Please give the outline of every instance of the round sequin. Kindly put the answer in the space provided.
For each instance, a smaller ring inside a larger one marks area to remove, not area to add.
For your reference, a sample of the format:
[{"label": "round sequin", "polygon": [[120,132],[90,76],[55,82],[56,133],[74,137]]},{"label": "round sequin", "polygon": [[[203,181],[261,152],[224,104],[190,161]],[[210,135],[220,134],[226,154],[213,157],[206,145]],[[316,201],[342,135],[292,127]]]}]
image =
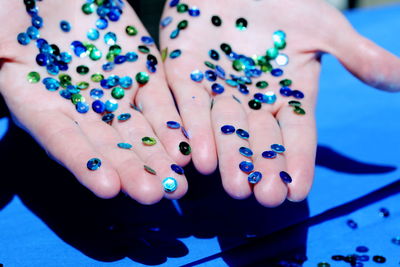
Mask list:
[{"label": "round sequin", "polygon": [[239,149],[239,153],[244,156],[247,157],[252,157],[253,155],[253,153],[251,149],[244,147],[240,147]]},{"label": "round sequin", "polygon": [[117,110],[118,108],[118,102],[114,99],[110,99],[106,101],[105,104],[106,111],[111,112],[113,112]]},{"label": "round sequin", "polygon": [[78,73],[82,75],[87,75],[85,74],[89,73],[89,68],[87,66],[83,65],[79,65],[79,67],[78,65],[76,69],[77,73]]},{"label": "round sequin", "polygon": [[254,170],[254,164],[251,162],[247,161],[243,161],[241,162],[240,162],[239,166],[240,170],[242,170],[244,172],[248,173]]},{"label": "round sequin", "polygon": [[283,182],[287,183],[291,183],[292,181],[292,179],[290,175],[286,172],[285,171],[281,171],[279,175]]},{"label": "round sequin", "polygon": [[218,94],[222,94],[224,92],[224,88],[221,84],[217,83],[213,83],[215,84],[212,84],[211,88],[213,93]]},{"label": "round sequin", "polygon": [[278,56],[279,52],[278,49],[274,48],[271,48],[266,51],[266,56],[270,59],[274,59]]},{"label": "round sequin", "polygon": [[172,164],[171,166],[171,170],[180,175],[183,175],[184,173],[184,169],[178,165],[176,164]]},{"label": "round sequin", "polygon": [[187,4],[181,3],[177,5],[177,9],[178,13],[183,13],[187,12],[189,8]]},{"label": "round sequin", "polygon": [[76,110],[80,113],[87,113],[89,110],[89,105],[85,102],[80,101],[80,103],[79,101],[76,105]]},{"label": "round sequin", "polygon": [[164,186],[164,191],[168,193],[174,192],[177,189],[178,183],[176,179],[171,177],[166,177],[162,182],[163,188]]},{"label": "round sequin", "polygon": [[129,120],[132,116],[130,113],[124,113],[120,114],[117,118],[118,120],[122,122],[125,121]]},{"label": "round sequin", "polygon": [[386,258],[382,256],[376,255],[377,256],[373,256],[373,261],[377,263],[384,263],[386,262]]},{"label": "round sequin", "polygon": [[94,158],[90,159],[87,163],[87,167],[88,169],[93,171],[98,170],[101,166],[102,163],[100,159],[96,158]]},{"label": "round sequin", "polygon": [[298,115],[305,115],[306,113],[304,109],[300,107],[296,107],[298,106],[294,107],[293,111]]},{"label": "round sequin", "polygon": [[262,152],[262,157],[269,159],[273,159],[277,157],[277,153],[274,151],[266,151]]},{"label": "round sequin", "polygon": [[254,110],[258,110],[261,109],[262,105],[260,101],[256,99],[253,99],[249,101],[248,104],[250,108]]},{"label": "round sequin", "polygon": [[221,132],[225,134],[233,134],[235,131],[235,127],[231,125],[225,125],[221,127]]},{"label": "round sequin", "polygon": [[96,29],[92,28],[88,30],[87,34],[87,38],[90,40],[94,41],[98,39],[100,35],[99,31]]},{"label": "round sequin", "polygon": [[173,50],[170,54],[169,57],[172,59],[174,59],[180,56],[182,52],[181,51],[180,49],[175,49],[177,50]]},{"label": "round sequin", "polygon": [[96,26],[97,28],[103,30],[101,29],[106,29],[108,26],[108,22],[107,20],[103,18],[99,18],[96,22]]},{"label": "round sequin", "polygon": [[70,32],[71,30],[71,24],[67,21],[64,20],[60,22],[60,27],[63,32]]},{"label": "round sequin", "polygon": [[179,145],[179,149],[182,154],[185,155],[189,155],[191,153],[191,149],[190,145],[186,142],[181,142]]},{"label": "round sequin", "polygon": [[304,97],[304,95],[301,91],[297,90],[293,90],[292,92],[292,96],[296,98],[297,99],[303,99]]},{"label": "round sequin", "polygon": [[166,124],[168,128],[173,129],[179,129],[181,126],[179,122],[173,121],[167,121]]},{"label": "round sequin", "polygon": [[26,32],[30,38],[30,39],[35,40],[39,38],[40,36],[40,31],[35,27],[34,26],[30,26],[30,28],[29,26]]},{"label": "round sequin", "polygon": [[282,53],[278,55],[275,59],[276,64],[280,66],[284,66],[288,65],[289,61],[289,57],[285,54],[282,54]]},{"label": "round sequin", "polygon": [[131,144],[127,143],[119,143],[116,145],[120,148],[125,149],[131,149],[133,146]]},{"label": "round sequin", "polygon": [[107,32],[104,36],[104,41],[106,44],[112,46],[110,45],[115,45],[117,40],[117,37],[115,33],[111,32]]},{"label": "round sequin", "polygon": [[155,145],[157,142],[155,138],[151,137],[143,137],[142,140],[142,142],[144,145],[151,146]]},{"label": "round sequin", "polygon": [[142,85],[146,84],[149,80],[150,77],[149,76],[146,72],[140,72],[136,74],[135,78],[137,82],[141,85]]},{"label": "round sequin", "polygon": [[133,82],[132,78],[128,76],[124,76],[119,79],[119,84],[122,88],[126,89],[131,87],[133,83]]},{"label": "round sequin", "polygon": [[247,29],[247,27],[248,23],[246,19],[242,18],[240,18],[236,20],[236,28],[242,31]]},{"label": "round sequin", "polygon": [[106,122],[107,123],[111,122],[114,118],[116,116],[112,113],[108,113],[110,114],[106,114],[102,117],[102,121]]},{"label": "round sequin", "polygon": [[368,247],[364,246],[358,246],[356,249],[357,252],[364,253],[369,251]]},{"label": "round sequin", "polygon": [[120,87],[116,87],[112,89],[111,94],[113,98],[118,99],[118,100],[123,98],[125,94],[125,92],[123,88]]},{"label": "round sequin", "polygon": [[142,36],[141,39],[142,43],[144,43],[146,45],[153,45],[154,43],[154,41],[152,37],[148,36]]},{"label": "round sequin", "polygon": [[284,153],[286,150],[284,146],[279,144],[272,144],[271,146],[271,150],[275,152],[281,154],[279,153]]},{"label": "round sequin", "polygon": [[252,184],[255,184],[259,182],[262,178],[262,173],[257,171],[253,172],[248,176],[248,182]]},{"label": "round sequin", "polygon": [[301,106],[301,102],[294,100],[292,100],[288,102],[289,105],[293,107],[300,107]]},{"label": "round sequin", "polygon": [[211,21],[213,25],[218,27],[222,25],[222,21],[220,17],[216,15],[215,15],[211,17]]},{"label": "round sequin", "polygon": [[292,90],[288,87],[283,87],[280,89],[280,93],[283,97],[284,96],[288,97],[292,95]]},{"label": "round sequin", "polygon": [[183,20],[179,22],[177,26],[178,29],[181,30],[186,29],[188,25],[188,21],[187,20]]},{"label": "round sequin", "polygon": [[180,31],[177,27],[177,29],[173,30],[170,35],[170,38],[173,39],[177,38],[179,35]]},{"label": "round sequin", "polygon": [[201,82],[203,80],[204,76],[204,74],[199,70],[195,70],[191,72],[190,77],[193,81],[197,82]]},{"label": "round sequin", "polygon": [[279,77],[283,75],[283,73],[284,73],[282,69],[276,68],[271,70],[271,75],[275,77]]},{"label": "round sequin", "polygon": [[240,138],[244,139],[248,139],[250,136],[248,132],[242,129],[238,129],[237,128],[236,133]]},{"label": "round sequin", "polygon": [[103,102],[99,100],[95,100],[94,102],[93,100],[92,107],[93,111],[100,114],[104,113],[106,108],[104,102]]},{"label": "round sequin", "polygon": [[218,52],[215,50],[213,49],[209,51],[209,55],[211,59],[216,60],[216,61],[219,60],[220,57]]},{"label": "round sequin", "polygon": [[249,90],[247,86],[243,84],[239,84],[238,87],[239,92],[243,94],[243,95],[247,95],[249,94]]},{"label": "round sequin", "polygon": [[30,72],[29,74],[28,72],[27,79],[29,83],[38,83],[40,80],[40,74],[37,72]]},{"label": "round sequin", "polygon": [[19,34],[18,34],[17,38],[18,42],[22,45],[28,45],[30,43],[31,39],[27,33],[21,33]]},{"label": "round sequin", "polygon": [[288,79],[284,79],[282,80],[278,83],[284,87],[288,87],[288,86],[292,85],[292,80]]},{"label": "round sequin", "polygon": [[384,208],[380,208],[379,211],[379,215],[382,217],[386,218],[390,216],[390,213],[388,209]]},{"label": "round sequin", "polygon": [[260,81],[256,83],[256,87],[260,89],[264,89],[268,87],[269,83],[268,85],[268,82],[264,81]]},{"label": "round sequin", "polygon": [[350,228],[354,229],[358,228],[358,224],[353,220],[352,219],[348,219],[346,222],[346,223]]},{"label": "round sequin", "polygon": [[194,6],[190,8],[189,8],[188,12],[190,16],[195,17],[201,16],[200,15],[200,11],[198,7]]},{"label": "round sequin", "polygon": [[225,43],[222,43],[220,46],[221,50],[226,54],[228,55],[229,54],[232,52],[232,49],[230,45]]}]

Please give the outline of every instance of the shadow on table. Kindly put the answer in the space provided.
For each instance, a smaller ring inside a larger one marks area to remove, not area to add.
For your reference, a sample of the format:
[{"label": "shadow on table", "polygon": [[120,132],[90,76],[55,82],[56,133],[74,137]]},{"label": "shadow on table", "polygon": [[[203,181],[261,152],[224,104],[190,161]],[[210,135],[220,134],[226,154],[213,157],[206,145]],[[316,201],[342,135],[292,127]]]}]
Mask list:
[{"label": "shadow on table", "polygon": [[[112,200],[103,200],[96,197],[81,185],[63,168],[49,159],[44,151],[25,133],[11,124],[8,133],[0,142],[0,166],[5,170],[12,170],[12,175],[0,178],[0,208],[4,207],[14,195],[18,195],[26,206],[39,217],[62,239],[86,255],[96,260],[110,262],[128,257],[134,261],[149,265],[163,264],[169,257],[182,257],[188,254],[188,248],[178,239],[185,237],[210,238],[217,237],[222,251],[235,251],[235,253],[226,253],[220,256],[230,265],[235,266],[262,261],[274,266],[281,259],[294,262],[300,262],[304,260],[306,249],[307,226],[282,232],[274,233],[278,230],[306,220],[309,216],[307,201],[296,203],[285,202],[280,208],[270,209],[262,207],[252,198],[239,201],[231,198],[223,191],[218,173],[208,176],[200,176],[191,165],[186,170],[191,188],[187,195],[179,202],[179,209],[173,202],[164,200],[154,206],[142,206],[122,194]],[[357,163],[361,170],[369,169],[371,173],[389,172],[395,168],[363,164],[347,158],[326,147],[319,147],[318,161],[322,165],[333,169],[340,168],[331,162],[339,162],[343,171],[354,170]],[[242,247],[247,245],[258,244],[253,250],[238,250],[234,247]],[[267,241],[259,237],[270,235]],[[342,163],[350,162],[344,169]]]}]

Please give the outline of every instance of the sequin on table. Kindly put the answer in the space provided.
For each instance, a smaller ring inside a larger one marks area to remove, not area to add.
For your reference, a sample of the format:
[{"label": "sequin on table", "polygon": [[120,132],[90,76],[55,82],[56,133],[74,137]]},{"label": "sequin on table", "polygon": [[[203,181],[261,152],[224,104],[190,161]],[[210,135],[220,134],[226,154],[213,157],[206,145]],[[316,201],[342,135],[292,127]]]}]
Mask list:
[{"label": "sequin on table", "polygon": [[238,129],[237,128],[236,133],[240,138],[244,139],[248,139],[250,136],[248,132],[242,129]]},{"label": "sequin on table", "polygon": [[262,157],[269,159],[273,159],[277,157],[277,153],[274,151],[266,151],[262,152]]},{"label": "sequin on table", "polygon": [[234,126],[230,125],[225,125],[221,127],[221,132],[225,134],[233,134],[235,131],[236,130]]},{"label": "sequin on table", "polygon": [[184,142],[182,142],[179,144],[179,148],[180,152],[184,155],[189,155],[191,153],[191,149],[190,145],[186,142],[182,141]]},{"label": "sequin on table", "polygon": [[176,164],[172,164],[171,166],[171,170],[180,175],[183,175],[184,173],[184,169],[178,165]]},{"label": "sequin on table", "polygon": [[101,166],[102,163],[100,159],[96,158],[94,158],[90,159],[87,163],[87,167],[88,169],[93,171],[98,170]]},{"label": "sequin on table", "polygon": [[248,182],[252,184],[256,184],[257,183],[262,179],[262,173],[257,171],[250,173],[248,177]]},{"label": "sequin on table", "polygon": [[244,172],[248,173],[254,170],[254,164],[251,162],[247,161],[243,161],[241,162],[240,162],[239,166],[240,170],[242,170]]},{"label": "sequin on table", "polygon": [[162,182],[163,188],[164,186],[164,191],[168,193],[172,193],[173,192],[177,189],[178,183],[176,179],[171,177],[166,177]]}]

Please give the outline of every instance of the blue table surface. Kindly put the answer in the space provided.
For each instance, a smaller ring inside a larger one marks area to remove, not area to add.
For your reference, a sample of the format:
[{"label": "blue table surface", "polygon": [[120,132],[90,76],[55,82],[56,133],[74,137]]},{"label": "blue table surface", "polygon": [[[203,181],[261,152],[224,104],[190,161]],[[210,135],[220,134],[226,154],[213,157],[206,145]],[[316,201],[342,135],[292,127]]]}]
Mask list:
[{"label": "blue table surface", "polygon": [[[369,247],[368,255],[384,255],[387,259],[386,266],[398,266],[400,259],[400,246],[390,242],[391,238],[400,235],[400,158],[398,154],[400,150],[399,132],[400,94],[391,94],[370,88],[352,76],[331,56],[323,56],[323,67],[317,113],[319,141],[315,182],[308,199],[300,203],[287,203],[276,209],[263,208],[252,199],[241,201],[231,199],[224,194],[218,181],[218,175],[203,177],[188,167],[191,190],[188,195],[178,202],[163,201],[153,207],[143,207],[123,196],[110,200],[97,199],[79,185],[70,174],[48,159],[43,151],[25,134],[11,125],[7,117],[0,119],[0,163],[4,169],[0,181],[0,262],[7,266],[129,266],[155,265],[160,266],[202,265],[207,266],[239,266],[252,262],[262,266],[272,266],[272,262],[282,259],[289,261],[306,254],[308,259],[303,266],[317,266],[317,262],[328,261],[334,266],[350,266],[340,262],[334,262],[329,258],[335,254],[347,255],[354,253],[357,246],[362,245]],[[400,4],[382,7],[356,10],[345,14],[359,32],[398,56],[400,55]],[[195,185],[206,181],[215,184],[216,189],[205,195]],[[29,156],[35,156],[33,162],[23,161],[23,166],[14,164],[22,150]],[[378,212],[381,207],[386,207],[390,212],[390,216],[384,219]],[[353,219],[359,226],[354,230],[346,224],[347,219]],[[375,266],[371,260],[364,266]]]}]

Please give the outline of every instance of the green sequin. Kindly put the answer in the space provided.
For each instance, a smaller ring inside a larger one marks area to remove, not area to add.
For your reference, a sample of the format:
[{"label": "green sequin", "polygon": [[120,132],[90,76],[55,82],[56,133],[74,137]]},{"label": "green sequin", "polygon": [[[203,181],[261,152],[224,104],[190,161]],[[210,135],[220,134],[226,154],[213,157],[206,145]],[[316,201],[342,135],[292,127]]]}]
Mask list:
[{"label": "green sequin", "polygon": [[280,50],[284,49],[286,47],[286,43],[285,39],[278,39],[280,40],[275,40],[274,43],[275,48],[276,48]]},{"label": "green sequin", "polygon": [[291,86],[292,84],[292,80],[288,79],[283,79],[285,80],[281,80],[279,83],[280,85],[285,86]]},{"label": "green sequin", "polygon": [[261,70],[264,72],[270,72],[273,68],[273,66],[269,63],[266,65],[261,66]]},{"label": "green sequin", "polygon": [[133,36],[137,35],[138,31],[134,26],[127,26],[125,30],[126,32],[129,36]]},{"label": "green sequin", "polygon": [[138,83],[142,85],[146,84],[148,82],[150,77],[149,76],[146,72],[140,72],[136,74],[135,78]]},{"label": "green sequin", "polygon": [[139,51],[143,53],[149,53],[150,51],[150,50],[147,46],[141,45],[139,45],[138,48]]},{"label": "green sequin", "polygon": [[144,165],[145,172],[146,171],[149,173],[153,175],[157,175],[156,171],[150,167],[146,165]]},{"label": "green sequin", "polygon": [[95,10],[95,5],[91,3],[85,3],[84,5],[83,3],[82,10],[84,14],[92,14]]},{"label": "green sequin", "polygon": [[59,77],[60,85],[64,88],[68,87],[67,86],[72,84],[71,82],[72,80],[71,76],[70,76],[67,74],[60,74]]},{"label": "green sequin", "polygon": [[235,69],[237,71],[241,71],[245,69],[246,67],[244,63],[240,60],[234,60],[232,64],[233,69]]},{"label": "green sequin", "polygon": [[91,50],[89,55],[90,59],[94,60],[95,61],[101,59],[102,55],[102,52],[96,48],[95,48]]},{"label": "green sequin", "polygon": [[155,145],[157,142],[155,138],[149,137],[143,137],[142,140],[142,142],[144,145],[151,146]]},{"label": "green sequin", "polygon": [[78,82],[77,85],[78,89],[83,90],[87,89],[89,87],[89,83],[84,81],[80,82]]},{"label": "green sequin", "polygon": [[296,114],[301,115],[305,115],[306,114],[305,110],[300,107],[296,107],[298,106],[294,107],[294,110],[293,110]]},{"label": "green sequin", "polygon": [[41,78],[40,79],[40,74],[37,72],[30,72],[29,74],[28,72],[27,79],[29,83],[37,83],[39,82]]},{"label": "green sequin", "polygon": [[112,89],[111,93],[112,97],[114,97],[116,99],[122,99],[124,97],[125,93],[124,89],[123,89],[120,87],[116,87]]},{"label": "green sequin", "polygon": [[163,61],[164,63],[168,55],[168,47],[165,47],[161,52],[162,63]]},{"label": "green sequin", "polygon": [[179,13],[183,13],[187,12],[189,8],[187,4],[182,3],[177,5],[177,10]]},{"label": "green sequin", "polygon": [[177,26],[178,29],[182,30],[186,28],[187,28],[188,24],[188,21],[187,20],[183,20],[179,22]]},{"label": "green sequin", "polygon": [[242,18],[238,18],[240,19],[237,19],[236,24],[236,28],[242,31],[247,29],[247,27],[248,23],[246,19]]},{"label": "green sequin", "polygon": [[266,53],[267,57],[271,59],[275,59],[278,56],[279,52],[277,48],[271,48],[267,50]]},{"label": "green sequin", "polygon": [[301,106],[301,102],[294,100],[292,100],[288,102],[289,105],[295,107],[300,107]]},{"label": "green sequin", "polygon": [[80,65],[76,68],[77,72],[78,73],[82,75],[86,75],[89,71],[89,67],[88,67],[84,65]]},{"label": "green sequin", "polygon": [[212,69],[215,69],[216,67],[214,64],[208,61],[205,61],[204,64],[208,67]]},{"label": "green sequin", "polygon": [[256,83],[256,87],[260,89],[264,89],[268,87],[269,83],[268,85],[268,82],[264,81],[260,81]]},{"label": "green sequin", "polygon": [[120,55],[122,51],[122,48],[118,45],[115,44],[115,45],[110,46],[109,51],[109,53],[111,53],[115,55]]},{"label": "green sequin", "polygon": [[86,101],[84,97],[80,94],[73,94],[71,97],[71,102],[75,105],[79,102],[84,102]]},{"label": "green sequin", "polygon": [[91,81],[95,82],[99,82],[104,79],[104,75],[103,75],[99,73],[96,73],[91,76]]},{"label": "green sequin", "polygon": [[106,59],[108,62],[114,62],[114,60],[116,56],[114,53],[109,52],[108,54],[107,52]]}]

